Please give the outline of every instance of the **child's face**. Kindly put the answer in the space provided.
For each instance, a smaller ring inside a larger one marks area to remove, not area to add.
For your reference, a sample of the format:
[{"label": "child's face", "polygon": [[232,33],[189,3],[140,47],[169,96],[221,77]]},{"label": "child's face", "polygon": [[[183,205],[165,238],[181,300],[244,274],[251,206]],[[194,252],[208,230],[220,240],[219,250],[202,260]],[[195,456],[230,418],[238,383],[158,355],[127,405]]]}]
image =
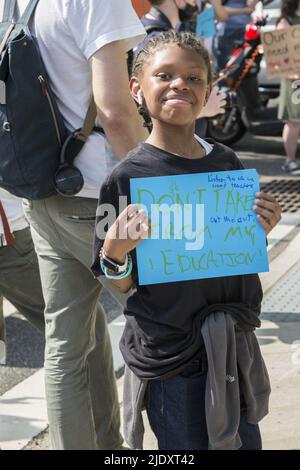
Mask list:
[{"label": "child's face", "polygon": [[183,48],[176,45],[167,45],[167,46],[155,52],[151,58],[151,62],[144,65],[142,75],[139,80],[139,84],[143,94],[148,110],[153,121],[158,121],[177,126],[184,126],[193,124],[200,112],[210,92],[210,87],[207,82],[207,68],[203,60],[198,53],[188,48]]}]

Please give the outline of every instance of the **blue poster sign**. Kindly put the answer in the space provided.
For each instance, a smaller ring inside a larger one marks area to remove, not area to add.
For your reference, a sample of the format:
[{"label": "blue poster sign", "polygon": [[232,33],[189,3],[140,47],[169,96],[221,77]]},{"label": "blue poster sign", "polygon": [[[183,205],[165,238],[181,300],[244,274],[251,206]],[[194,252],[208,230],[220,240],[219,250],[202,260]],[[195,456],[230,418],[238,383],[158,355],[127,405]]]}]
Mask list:
[{"label": "blue poster sign", "polygon": [[196,36],[199,37],[206,39],[210,38],[214,36],[216,31],[215,28],[215,19],[214,8],[210,7],[211,8],[207,8],[201,13],[197,16],[196,27]]},{"label": "blue poster sign", "polygon": [[255,196],[255,192],[259,191],[259,182],[256,170],[239,170],[231,171],[130,179],[131,201],[145,208],[151,221],[152,234],[137,246],[137,256],[139,284],[142,285],[255,273],[269,271],[265,233],[252,209]]}]

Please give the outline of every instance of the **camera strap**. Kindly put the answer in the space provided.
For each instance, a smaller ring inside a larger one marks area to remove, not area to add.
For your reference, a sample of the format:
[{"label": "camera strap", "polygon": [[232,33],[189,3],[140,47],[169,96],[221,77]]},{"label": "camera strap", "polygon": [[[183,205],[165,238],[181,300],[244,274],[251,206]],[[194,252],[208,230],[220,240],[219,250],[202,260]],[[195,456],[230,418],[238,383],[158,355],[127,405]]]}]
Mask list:
[{"label": "camera strap", "polygon": [[76,138],[84,143],[85,143],[92,132],[94,130],[104,133],[103,129],[99,127],[95,127],[96,117],[97,119],[97,114],[96,105],[93,98],[92,97],[85,119],[83,126],[77,133],[76,131]]},{"label": "camera strap", "polygon": [[89,106],[82,128],[75,130],[66,140],[63,145],[61,150],[60,163],[63,164],[67,163],[70,165],[72,165],[75,159],[84,146],[90,135],[93,131],[98,132],[104,134],[103,128],[95,126],[97,115],[97,111],[96,106],[93,97],[90,102]]}]

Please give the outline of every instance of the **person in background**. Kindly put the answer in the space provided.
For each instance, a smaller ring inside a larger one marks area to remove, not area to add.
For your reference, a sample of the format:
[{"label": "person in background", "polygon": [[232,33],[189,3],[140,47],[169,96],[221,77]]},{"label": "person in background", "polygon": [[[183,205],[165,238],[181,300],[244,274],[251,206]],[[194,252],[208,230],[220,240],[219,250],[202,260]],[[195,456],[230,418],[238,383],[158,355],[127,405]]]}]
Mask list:
[{"label": "person in background", "polygon": [[254,11],[255,7],[259,0],[226,0],[222,2],[225,18],[219,18],[216,30],[216,34],[213,41],[213,53],[216,71],[218,72],[223,69],[236,46],[237,42],[243,40],[246,25],[251,21],[251,13]]},{"label": "person in background", "polygon": [[[296,155],[299,137],[300,137],[300,107],[299,100],[293,99],[297,91],[300,87],[300,69],[299,70],[299,74],[297,74],[281,80],[280,99],[279,103],[278,116],[279,118],[286,122],[283,129],[283,142],[286,154],[286,160],[282,168],[283,171],[294,175],[300,175],[300,167],[296,161]],[[283,0],[281,10],[281,14],[277,25],[278,29],[288,28],[294,25],[300,25],[300,0]]]},{"label": "person in background", "polygon": [[[151,20],[157,18],[156,8],[161,14],[160,19],[162,23],[162,31],[164,25],[165,30],[174,29],[178,31],[182,31],[186,29],[186,23],[190,22],[204,7],[208,3],[214,8],[216,19],[220,21],[225,21],[229,18],[229,14],[222,4],[220,0],[209,0],[209,2],[202,2],[198,0],[149,0],[149,2],[152,7],[150,11],[140,19],[146,27],[147,25],[146,19]],[[147,33],[151,35],[151,30]]]},{"label": "person in background", "polygon": [[[93,276],[89,269],[92,249],[94,225],[99,189],[111,168],[141,141],[148,136],[129,91],[126,52],[144,37],[145,31],[129,0],[40,0],[35,11],[32,26],[57,102],[67,128],[72,131],[82,127],[92,95],[96,104],[99,123],[106,134],[92,133],[73,164],[80,169],[84,179],[84,187],[77,196],[67,198],[58,195],[45,199],[24,202],[24,210],[31,227],[32,235],[39,261],[42,285],[45,298],[46,343],[45,352],[45,381],[51,448],[57,450],[81,450],[118,449],[122,445],[123,439],[120,433],[120,412],[110,338],[105,313],[99,301],[102,286]],[[18,0],[19,12],[23,13],[28,0]]]},{"label": "person in background", "polygon": [[45,307],[40,277],[38,262],[30,232],[29,226],[24,216],[21,200],[0,187],[0,364],[5,364],[6,360],[6,346],[5,323],[3,308],[3,297],[10,301],[19,313],[20,313],[34,326],[43,334],[45,329],[44,312]]}]

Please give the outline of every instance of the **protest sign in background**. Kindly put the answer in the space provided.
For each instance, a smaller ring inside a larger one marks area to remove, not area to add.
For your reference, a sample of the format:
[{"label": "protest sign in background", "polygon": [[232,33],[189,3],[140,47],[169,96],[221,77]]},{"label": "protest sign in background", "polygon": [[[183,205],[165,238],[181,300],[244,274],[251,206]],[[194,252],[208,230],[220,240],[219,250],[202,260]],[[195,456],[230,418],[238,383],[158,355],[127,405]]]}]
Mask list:
[{"label": "protest sign in background", "polygon": [[289,28],[271,31],[262,33],[262,41],[267,68],[267,74],[268,78],[272,78],[277,77],[282,78],[300,74],[300,24]]},{"label": "protest sign in background", "polygon": [[[152,237],[142,241],[137,248],[137,256],[139,285],[152,284],[206,278],[228,276],[268,271],[268,262],[265,233],[257,220],[257,216],[252,210],[255,194],[259,189],[257,170],[239,170],[233,171],[143,178],[130,179],[131,202],[144,205],[147,209],[152,228]],[[169,211],[169,223],[162,224],[162,215],[157,219],[157,205],[165,215],[166,209],[176,205],[178,209],[173,212]],[[150,212],[154,204],[155,216]]]},{"label": "protest sign in background", "polygon": [[196,29],[196,36],[199,37],[206,39],[210,38],[214,36],[216,31],[215,26],[215,17],[214,8],[211,7],[206,9],[201,13],[197,16]]}]

